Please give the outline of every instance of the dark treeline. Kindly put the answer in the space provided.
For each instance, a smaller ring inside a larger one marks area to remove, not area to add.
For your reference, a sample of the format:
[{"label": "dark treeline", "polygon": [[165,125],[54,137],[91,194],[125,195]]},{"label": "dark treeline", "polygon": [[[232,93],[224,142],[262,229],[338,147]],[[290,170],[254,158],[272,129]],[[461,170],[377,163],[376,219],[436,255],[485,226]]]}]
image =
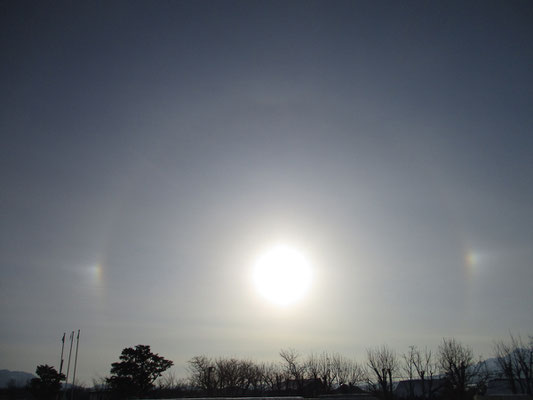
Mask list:
[{"label": "dark treeline", "polygon": [[[283,350],[279,353],[281,361],[270,363],[259,363],[246,359],[219,357],[197,356],[188,361],[188,378],[180,383],[182,390],[192,390],[202,396],[296,395],[311,397],[328,394],[343,394],[368,392],[377,397],[388,400],[395,399],[420,399],[424,400],[441,399],[471,399],[475,394],[485,395],[489,383],[496,380],[508,387],[508,393],[532,395],[533,383],[533,336],[527,341],[511,335],[510,340],[495,342],[494,349],[495,364],[489,366],[480,358],[476,358],[472,349],[453,338],[444,339],[436,351],[411,345],[405,353],[399,353],[386,346],[367,349],[366,357],[360,361],[335,353],[325,352],[303,355],[292,349]],[[173,379],[166,381],[162,379],[159,387],[170,387],[177,384]]]},{"label": "dark treeline", "polygon": [[97,400],[139,398],[272,396],[293,396],[316,397],[323,395],[344,395],[365,394],[386,400],[400,399],[419,400],[470,400],[476,395],[489,394],[491,385],[500,385],[499,390],[509,394],[533,396],[533,335],[526,342],[519,337],[511,335],[509,340],[495,342],[493,358],[490,366],[480,358],[475,357],[472,349],[453,338],[444,339],[436,351],[411,345],[405,353],[398,353],[386,345],[367,349],[365,357],[359,361],[337,353],[323,352],[304,355],[293,349],[280,350],[278,362],[259,362],[231,357],[212,358],[204,355],[194,357],[188,361],[188,376],[184,379],[177,379],[169,370],[173,362],[151,352],[149,346],[140,345],[123,350],[119,361],[112,364],[110,376],[93,382],[93,389],[76,387],[69,397],[61,394],[59,382],[62,378],[52,367],[40,366],[36,370],[39,376],[24,389],[8,388],[0,393],[0,398],[69,399],[74,393],[76,400]]}]

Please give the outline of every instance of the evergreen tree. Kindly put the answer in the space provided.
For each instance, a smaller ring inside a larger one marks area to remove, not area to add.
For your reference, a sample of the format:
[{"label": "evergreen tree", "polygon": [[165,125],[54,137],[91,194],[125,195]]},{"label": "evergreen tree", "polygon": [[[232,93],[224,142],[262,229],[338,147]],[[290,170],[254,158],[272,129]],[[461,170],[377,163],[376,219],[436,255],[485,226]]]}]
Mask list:
[{"label": "evergreen tree", "polygon": [[151,352],[150,346],[144,345],[136,345],[138,346],[123,349],[119,362],[112,363],[111,372],[112,376],[106,380],[117,397],[132,397],[130,396],[142,397],[154,387],[153,383],[165,371],[173,365],[173,362]]}]

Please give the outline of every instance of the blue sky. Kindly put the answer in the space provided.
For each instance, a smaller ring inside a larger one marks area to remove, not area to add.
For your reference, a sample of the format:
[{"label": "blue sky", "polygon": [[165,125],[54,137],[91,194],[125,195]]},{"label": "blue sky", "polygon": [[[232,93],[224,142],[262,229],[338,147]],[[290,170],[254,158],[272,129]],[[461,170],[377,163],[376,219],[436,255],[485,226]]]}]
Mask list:
[{"label": "blue sky", "polygon": [[[436,347],[443,337],[453,337],[473,346],[476,353],[490,356],[493,341],[513,332],[524,335],[532,332],[533,224],[533,82],[532,5],[528,2],[328,2],[324,1],[124,2],[6,2],[1,3],[1,100],[0,283],[0,350],[1,368],[33,371],[38,363],[58,365],[61,333],[81,328],[80,378],[89,384],[92,377],[106,375],[123,347],[144,344],[175,362],[178,375],[188,359],[198,354],[239,356],[260,360],[275,359],[280,348],[294,347],[303,353],[326,350],[363,358],[365,348],[386,343],[402,352],[411,344]],[[306,253],[316,276],[307,298],[283,311],[263,302],[250,283],[249,274],[257,255],[275,243],[286,243]]]}]

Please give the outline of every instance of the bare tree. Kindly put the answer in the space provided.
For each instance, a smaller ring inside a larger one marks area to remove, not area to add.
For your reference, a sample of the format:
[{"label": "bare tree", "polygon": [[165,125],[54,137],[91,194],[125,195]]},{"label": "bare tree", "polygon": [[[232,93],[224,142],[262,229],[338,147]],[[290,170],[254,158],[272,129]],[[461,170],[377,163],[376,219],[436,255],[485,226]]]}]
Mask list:
[{"label": "bare tree", "polygon": [[335,380],[335,370],[333,366],[333,360],[336,355],[331,355],[326,352],[323,352],[320,357],[319,367],[320,375],[320,379],[324,387],[327,392],[331,391],[333,387],[333,383]]},{"label": "bare tree", "polygon": [[495,355],[501,374],[508,382],[512,393],[532,394],[533,384],[533,336],[529,336],[529,343],[524,343],[520,336],[516,337],[510,334],[510,342],[499,341],[495,343],[494,348]]},{"label": "bare tree", "polygon": [[364,371],[362,367],[354,360],[346,358],[339,354],[334,354],[332,358],[332,368],[336,386],[341,388],[343,385],[347,385],[352,388],[364,380]]},{"label": "bare tree", "polygon": [[225,358],[218,358],[214,363],[214,372],[217,392],[222,392],[226,394],[236,395],[238,393],[232,393],[239,387],[240,375],[240,361],[234,358],[227,359]]},{"label": "bare tree", "polygon": [[533,336],[529,336],[529,344],[524,343],[520,337],[514,338],[511,336],[516,355],[517,363],[520,366],[521,372],[519,375],[519,384],[521,387],[523,393],[532,394],[533,384]]},{"label": "bare tree", "polygon": [[384,399],[392,399],[393,395],[393,389],[392,380],[394,375],[395,377],[398,367],[398,361],[395,352],[385,345],[379,348],[369,349],[368,348],[367,353],[368,382],[377,394],[378,392]]},{"label": "bare tree", "polygon": [[348,359],[337,353],[332,353],[324,352],[320,354],[312,354],[306,359],[305,368],[306,378],[313,380],[315,384],[319,382],[321,391],[329,392],[336,387],[340,387],[346,385],[353,387],[358,383],[363,381],[364,372],[360,365],[353,360]]},{"label": "bare tree", "polygon": [[468,394],[468,388],[474,385],[481,386],[486,384],[487,376],[484,363],[482,363],[480,359],[477,363],[474,359],[473,350],[469,347],[464,345],[452,338],[450,339],[443,339],[443,343],[439,347],[439,365],[442,373],[445,377],[446,381],[446,388],[448,392],[453,398],[461,400],[467,398]]},{"label": "bare tree", "polygon": [[416,349],[414,360],[414,364],[417,374],[421,381],[422,397],[424,399],[430,399],[433,397],[434,391],[439,389],[435,383],[435,377],[437,373],[437,365],[433,355],[432,351],[427,349],[427,346],[422,353],[417,347]]},{"label": "bare tree", "polygon": [[272,384],[269,380],[271,376],[267,368],[262,365],[257,365],[253,361],[221,357],[215,360],[211,360],[205,356],[198,356],[191,359],[189,363],[190,380],[192,385],[205,391],[209,394],[219,394],[235,396],[245,394],[251,390],[256,391],[262,390],[266,382],[268,386]]},{"label": "bare tree", "polygon": [[412,399],[415,397],[414,388],[414,383],[413,381],[416,377],[416,359],[418,351],[416,346],[410,346],[408,352],[402,355],[403,362],[402,367],[403,372],[405,373],[408,381],[409,391],[409,398]]},{"label": "bare tree", "polygon": [[98,376],[93,377],[92,380],[93,388],[97,390],[108,390],[109,388],[109,386],[106,378],[98,375]]},{"label": "bare tree", "polygon": [[515,394],[518,393],[517,388],[519,381],[520,367],[516,362],[516,358],[514,354],[512,345],[509,344],[503,341],[495,342],[494,348],[494,352],[500,372],[500,375],[504,377],[508,381],[509,387],[514,395]]},{"label": "bare tree", "polygon": [[261,392],[263,388],[263,367],[261,364],[257,364],[249,360],[245,360],[241,362],[241,368],[240,368],[242,379],[242,384],[243,392],[250,390],[254,392]]},{"label": "bare tree", "polygon": [[214,362],[209,358],[203,355],[194,357],[187,363],[189,364],[188,369],[190,376],[191,385],[200,389],[208,392],[208,394],[212,394],[213,391],[216,386],[216,378],[214,374],[215,368]]},{"label": "bare tree", "polygon": [[279,354],[284,362],[284,366],[283,367],[286,373],[286,389],[289,390],[291,380],[296,384],[296,388],[300,393],[303,389],[305,376],[305,364],[300,362],[300,355],[296,350],[292,349],[288,349],[284,350],[282,349]]},{"label": "bare tree", "polygon": [[317,355],[313,353],[307,358],[306,363],[306,370],[307,376],[311,379],[315,381],[319,381],[321,372],[320,361],[320,356]]},{"label": "bare tree", "polygon": [[408,395],[410,398],[419,397],[423,399],[430,399],[438,388],[435,379],[437,372],[437,367],[432,352],[426,348],[422,351],[415,345],[409,347],[408,351],[402,355],[403,362],[402,365],[402,370],[404,375],[408,381]]},{"label": "bare tree", "polygon": [[286,376],[285,371],[281,369],[280,364],[270,363],[268,364],[262,364],[261,368],[262,372],[262,377],[263,383],[268,390],[274,392],[278,393],[282,391],[284,387]]},{"label": "bare tree", "polygon": [[173,371],[168,371],[162,375],[157,381],[157,386],[159,390],[164,390],[175,389],[178,385],[178,381]]}]

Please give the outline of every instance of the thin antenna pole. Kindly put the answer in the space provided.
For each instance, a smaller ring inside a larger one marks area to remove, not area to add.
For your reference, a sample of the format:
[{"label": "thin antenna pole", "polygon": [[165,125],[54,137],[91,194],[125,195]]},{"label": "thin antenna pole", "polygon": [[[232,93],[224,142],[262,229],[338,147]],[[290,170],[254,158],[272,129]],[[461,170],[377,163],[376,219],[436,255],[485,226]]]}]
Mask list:
[{"label": "thin antenna pole", "polygon": [[75,399],[74,398],[74,388],[76,372],[77,364],[78,353],[79,343],[80,333],[80,329],[78,329],[77,338],[77,342],[76,346],[75,357],[74,366],[72,383],[71,396],[71,400]]},{"label": "thin antenna pole", "polygon": [[62,373],[62,369],[64,361],[63,357],[64,351],[65,338],[66,332],[64,332],[62,339],[61,355],[60,360],[60,369],[59,373],[61,374]]},{"label": "thin antenna pole", "polygon": [[[74,331],[72,331],[70,335],[70,347],[68,361],[67,367],[67,371],[65,383],[66,385],[68,384],[68,380],[69,374],[71,357],[73,342],[74,335]],[[65,394],[66,396],[66,392],[65,390]]]}]

